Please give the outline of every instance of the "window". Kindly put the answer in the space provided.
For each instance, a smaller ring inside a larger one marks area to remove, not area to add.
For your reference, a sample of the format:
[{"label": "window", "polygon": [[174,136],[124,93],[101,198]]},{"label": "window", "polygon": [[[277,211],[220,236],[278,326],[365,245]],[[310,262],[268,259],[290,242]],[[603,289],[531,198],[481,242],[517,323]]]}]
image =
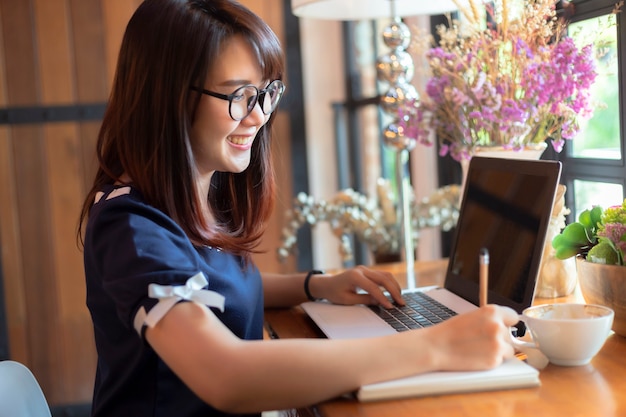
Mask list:
[{"label": "window", "polygon": [[581,46],[593,39],[598,76],[591,95],[603,106],[596,110],[593,117],[583,125],[580,134],[574,139],[566,144],[564,151],[556,156],[563,162],[562,182],[567,185],[566,204],[571,210],[569,221],[576,220],[582,211],[596,205],[600,205],[605,208],[611,205],[620,204],[624,199],[624,193],[626,173],[624,151],[626,140],[623,122],[626,108],[623,91],[626,68],[622,62],[626,56],[626,29],[620,24],[623,14],[611,15],[617,0],[575,0],[576,12],[567,31]]}]

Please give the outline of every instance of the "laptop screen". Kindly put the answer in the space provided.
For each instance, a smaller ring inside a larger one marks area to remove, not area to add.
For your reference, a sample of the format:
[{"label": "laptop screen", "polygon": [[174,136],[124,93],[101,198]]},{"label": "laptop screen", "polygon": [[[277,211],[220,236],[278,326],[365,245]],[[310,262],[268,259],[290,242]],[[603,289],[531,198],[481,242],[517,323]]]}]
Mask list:
[{"label": "laptop screen", "polygon": [[488,302],[509,306],[519,312],[531,305],[556,189],[560,176],[561,164],[557,161],[534,161],[476,157],[471,160],[463,195],[460,216],[457,226],[446,278],[445,288],[478,305],[479,251],[484,247],[490,251]]}]

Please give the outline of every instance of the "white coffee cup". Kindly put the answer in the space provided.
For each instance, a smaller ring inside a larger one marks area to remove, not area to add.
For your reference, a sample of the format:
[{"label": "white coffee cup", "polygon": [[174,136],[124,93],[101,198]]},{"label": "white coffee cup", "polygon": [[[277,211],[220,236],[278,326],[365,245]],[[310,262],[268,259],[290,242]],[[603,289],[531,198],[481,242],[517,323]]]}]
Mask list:
[{"label": "white coffee cup", "polygon": [[524,322],[529,330],[533,341],[527,342],[516,339],[514,344],[526,348],[538,348],[554,365],[569,366],[578,366],[587,364],[601,349],[610,333],[614,317],[614,311],[607,307],[599,305],[564,303],[562,304],[550,304],[534,306],[524,310],[520,316],[520,320]]}]

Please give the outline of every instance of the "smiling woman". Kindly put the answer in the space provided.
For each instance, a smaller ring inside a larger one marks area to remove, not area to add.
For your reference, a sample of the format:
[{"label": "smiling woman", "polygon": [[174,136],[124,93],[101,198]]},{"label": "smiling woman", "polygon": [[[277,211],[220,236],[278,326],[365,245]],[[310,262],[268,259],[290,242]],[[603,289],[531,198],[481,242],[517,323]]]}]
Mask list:
[{"label": "smiling woman", "polygon": [[[233,0],[145,0],[131,18],[122,43],[114,86],[98,138],[97,153],[99,164],[96,178],[84,202],[81,220],[88,305],[93,320],[98,358],[92,416],[134,415],[218,416],[299,407],[353,391],[362,384],[438,369],[484,369],[496,366],[513,354],[507,330],[518,320],[514,310],[491,305],[435,327],[371,340],[263,340],[264,308],[293,306],[308,300],[324,299],[337,304],[375,304],[392,307],[384,292],[403,305],[399,285],[390,273],[359,266],[333,275],[318,273],[272,274],[259,271],[252,258],[264,233],[275,198],[270,134],[277,104],[282,94],[283,58],[277,37],[260,18]],[[468,337],[479,326],[485,326],[479,337]]]}]

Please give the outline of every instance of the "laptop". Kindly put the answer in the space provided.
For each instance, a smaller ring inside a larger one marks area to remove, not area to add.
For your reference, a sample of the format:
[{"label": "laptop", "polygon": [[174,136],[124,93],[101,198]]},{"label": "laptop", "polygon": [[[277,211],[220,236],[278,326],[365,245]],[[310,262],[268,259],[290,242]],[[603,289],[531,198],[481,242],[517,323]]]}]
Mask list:
[{"label": "laptop", "polygon": [[[443,287],[416,288],[402,291],[405,299],[413,295],[427,296],[428,302],[443,312],[439,318],[443,320],[448,316],[463,313],[479,307],[479,265],[482,248],[486,248],[490,254],[488,302],[508,306],[519,312],[531,305],[556,191],[561,173],[561,163],[556,161],[533,161],[478,157],[473,157],[470,162],[450,257]],[[433,372],[361,386],[353,395],[360,401],[372,401],[421,396],[534,387],[540,385],[539,371],[526,362],[511,357],[496,368],[482,371],[454,372]],[[308,315],[329,338],[358,338],[393,334],[399,330],[380,317],[386,310],[380,307],[334,305],[326,302],[310,302],[301,305]]]},{"label": "laptop", "polygon": [[[488,302],[510,307],[520,313],[532,303],[544,245],[561,171],[561,163],[557,161],[525,160],[478,157],[471,158],[464,188],[459,217],[456,228],[443,287],[422,287],[402,291],[406,299],[413,292],[424,295],[441,309],[453,315],[475,310],[479,303],[479,257],[482,247],[489,251],[489,269]],[[302,304],[303,309],[328,338],[360,338],[392,334],[398,331],[380,316],[384,309],[380,307],[334,305],[326,302],[310,302]],[[525,331],[520,322],[520,336]]]}]

